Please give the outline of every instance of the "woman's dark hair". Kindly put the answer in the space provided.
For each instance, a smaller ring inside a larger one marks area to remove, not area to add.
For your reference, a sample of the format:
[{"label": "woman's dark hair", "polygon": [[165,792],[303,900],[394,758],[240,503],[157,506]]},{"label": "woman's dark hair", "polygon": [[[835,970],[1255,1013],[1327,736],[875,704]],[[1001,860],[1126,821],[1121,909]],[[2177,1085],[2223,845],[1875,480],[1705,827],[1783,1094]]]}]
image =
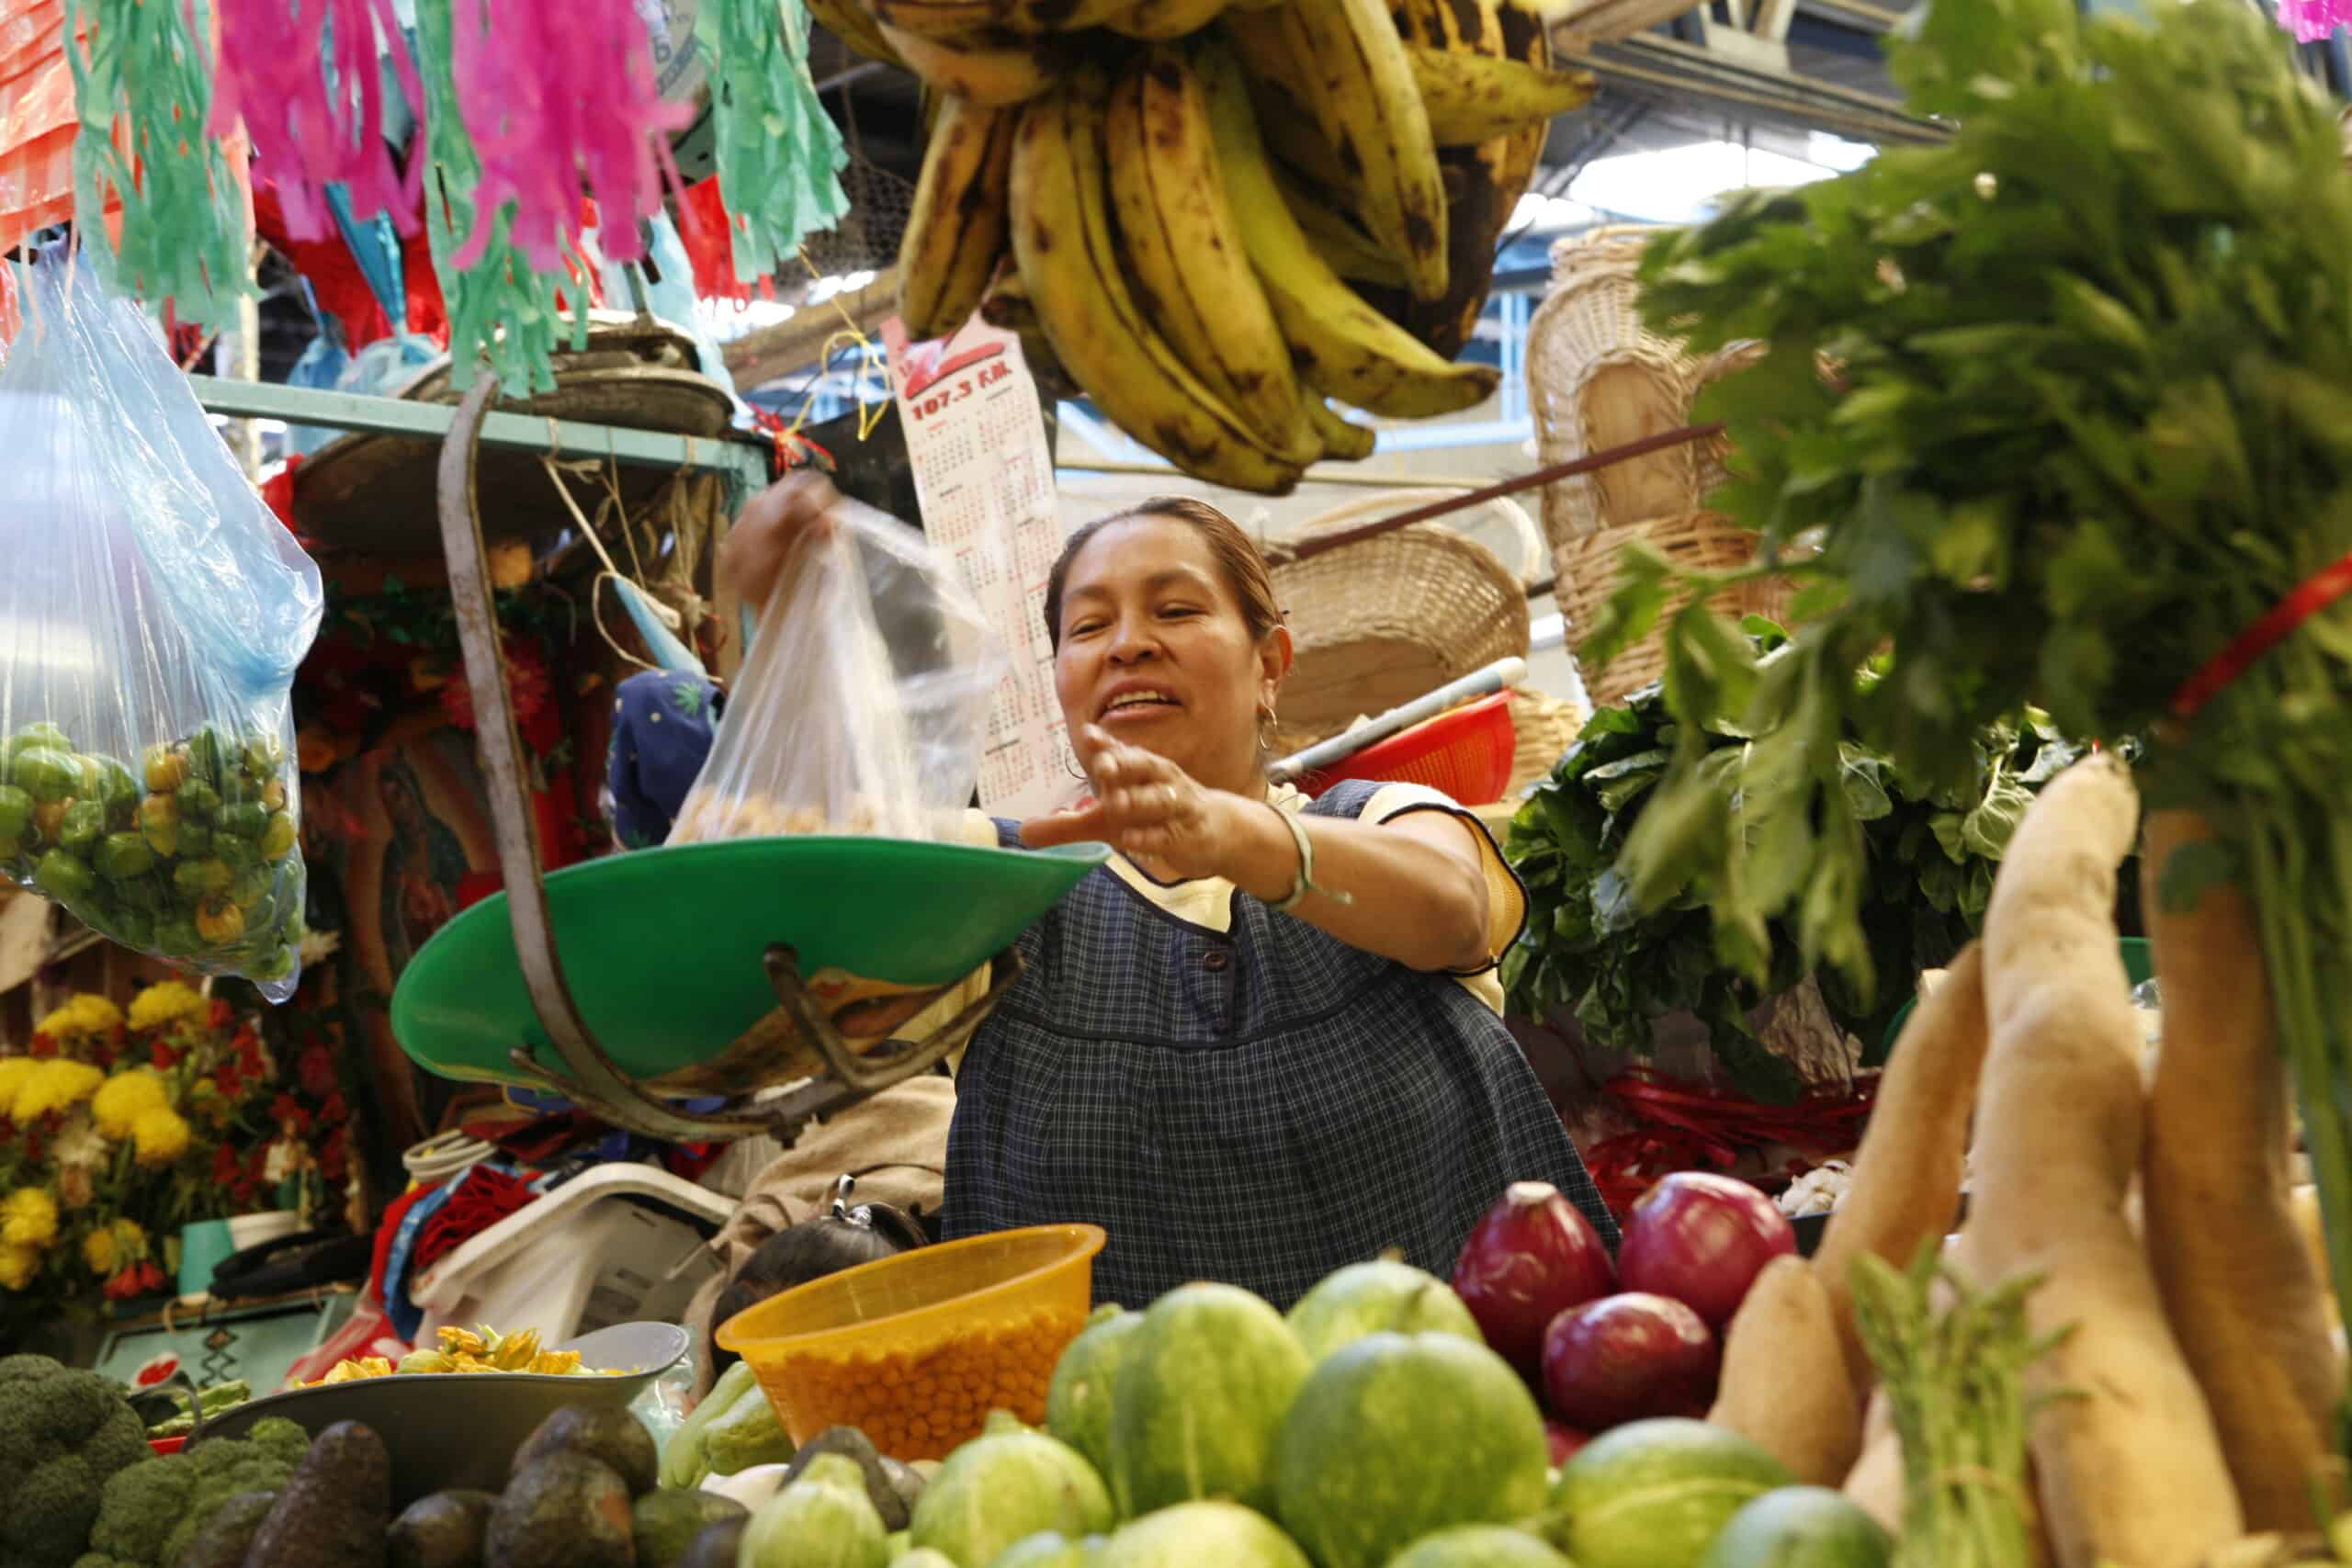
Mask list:
[{"label": "woman's dark hair", "polygon": [[1190,496],[1158,496],[1145,500],[1130,509],[1091,521],[1071,534],[1049,572],[1044,612],[1050,644],[1058,650],[1063,594],[1068,573],[1076,557],[1097,534],[1113,525],[1145,519],[1163,519],[1187,525],[1200,534],[1237,598],[1252,639],[1261,641],[1283,622],[1265,558],[1229,515],[1212,504]]}]

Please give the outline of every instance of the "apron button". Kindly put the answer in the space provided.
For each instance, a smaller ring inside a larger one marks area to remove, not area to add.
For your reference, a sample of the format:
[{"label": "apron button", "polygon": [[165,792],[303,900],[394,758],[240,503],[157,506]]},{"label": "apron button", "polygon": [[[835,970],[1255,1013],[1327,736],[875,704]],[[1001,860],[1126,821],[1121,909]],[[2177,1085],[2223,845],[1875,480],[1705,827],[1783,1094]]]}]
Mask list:
[{"label": "apron button", "polygon": [[1222,972],[1228,967],[1230,961],[1229,953],[1221,949],[1212,949],[1204,957],[1204,966],[1208,970],[1214,972]]}]

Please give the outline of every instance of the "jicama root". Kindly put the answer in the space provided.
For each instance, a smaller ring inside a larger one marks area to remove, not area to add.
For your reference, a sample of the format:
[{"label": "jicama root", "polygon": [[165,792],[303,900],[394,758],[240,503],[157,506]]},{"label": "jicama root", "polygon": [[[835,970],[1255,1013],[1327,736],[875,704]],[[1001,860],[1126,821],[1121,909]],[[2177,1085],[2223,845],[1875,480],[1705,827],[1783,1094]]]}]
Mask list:
[{"label": "jicama root", "polygon": [[1843,1495],[1893,1534],[1900,1534],[1907,1493],[1900,1438],[1893,1421],[1890,1402],[1883,1392],[1871,1395],[1863,1427],[1863,1443],[1859,1459],[1844,1480]]},{"label": "jicama root", "polygon": [[2033,1418],[2030,1438],[2047,1525],[2060,1567],[2195,1568],[2211,1551],[2243,1534],[2243,1517],[2208,1404],[2172,1334],[2146,1255],[2123,1219],[2125,1194],[2140,1164],[2144,1112],[2138,1060],[2141,1043],[2112,919],[2117,869],[2134,842],[2139,800],[2122,763],[2105,754],[2076,764],[2045,788],[2022,820],[2001,863],[1984,927],[1984,995],[1993,1042],[1979,1098],[1971,1209],[1960,1249],[1966,1274],[1988,1286],[2027,1276],[2041,1278],[2028,1303],[2036,1338],[2068,1329],[2064,1341],[2030,1370],[2028,1388],[2051,1401]]},{"label": "jicama root", "polygon": [[1719,1392],[1707,1420],[1749,1438],[1783,1462],[1799,1483],[1837,1486],[1852,1469],[1861,1446],[1861,1409],[1840,1349],[1831,1299],[1808,1260],[1793,1255],[1775,1258],[1757,1278],[1727,1329]]},{"label": "jicama root", "polygon": [[1970,1119],[1987,1045],[1981,948],[1973,942],[1953,960],[1942,982],[1919,1001],[1892,1051],[1852,1170],[1849,1190],[1828,1224],[1814,1258],[1814,1271],[1828,1293],[1849,1379],[1856,1391],[1867,1391],[1874,1378],[1855,1325],[1851,1287],[1852,1261],[1862,1255],[1873,1255],[1899,1268],[1907,1266],[1923,1242],[1947,1235],[1958,1215]]},{"label": "jicama root", "polygon": [[2207,886],[2193,910],[2168,910],[2159,892],[2163,871],[2176,851],[2211,840],[2211,827],[2188,812],[2152,814],[2143,862],[2143,902],[2163,990],[2165,1027],[2143,1161],[2148,1254],[2174,1333],[2206,1396],[2250,1529],[2278,1532],[2313,1527],[2312,1482],[2330,1459],[2331,1398],[2343,1382],[2324,1303],[2328,1292],[2305,1247],[2290,1199],[2290,1100],[2253,915],[2241,892],[2224,886]]}]

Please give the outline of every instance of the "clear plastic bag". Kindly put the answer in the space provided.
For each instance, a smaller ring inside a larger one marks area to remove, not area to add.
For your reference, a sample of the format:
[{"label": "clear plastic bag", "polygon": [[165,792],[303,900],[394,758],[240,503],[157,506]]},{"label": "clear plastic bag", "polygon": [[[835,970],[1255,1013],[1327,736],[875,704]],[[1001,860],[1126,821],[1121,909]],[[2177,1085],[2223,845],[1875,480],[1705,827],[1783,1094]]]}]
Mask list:
[{"label": "clear plastic bag", "polygon": [[948,560],[914,530],[860,502],[838,500],[831,528],[812,528],[794,547],[757,625],[711,750],[666,842],[792,834],[837,834],[958,841],[978,770],[992,696],[1005,671],[1004,657],[978,604]]},{"label": "clear plastic bag", "polygon": [[289,686],[322,620],[319,570],[254,491],[143,313],[70,257],[48,257],[24,274],[24,327],[0,376],[0,453],[7,454],[7,569],[0,583],[0,874],[56,900],[108,939],[203,974],[247,976],[274,1001],[290,997],[299,971],[305,885]]}]

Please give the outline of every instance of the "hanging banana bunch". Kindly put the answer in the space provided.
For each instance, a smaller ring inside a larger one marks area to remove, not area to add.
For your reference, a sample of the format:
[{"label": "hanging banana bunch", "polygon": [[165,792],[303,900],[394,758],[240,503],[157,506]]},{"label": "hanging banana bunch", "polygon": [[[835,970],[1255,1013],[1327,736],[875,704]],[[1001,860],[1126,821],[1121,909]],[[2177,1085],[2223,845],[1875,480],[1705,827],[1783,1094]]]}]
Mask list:
[{"label": "hanging banana bunch", "polygon": [[1285,494],[1313,462],[1369,457],[1374,434],[1346,410],[1391,418],[1431,418],[1474,407],[1495,391],[1497,372],[1454,360],[1486,305],[1496,246],[1533,173],[1550,120],[1590,100],[1592,78],[1555,68],[1533,0],[808,0],[810,10],[854,51],[916,73],[937,102],[899,267],[899,311],[912,337],[945,336],[974,314],[1019,335],[1044,379],[1080,389],[1130,435],[1199,479],[1260,493]]}]

